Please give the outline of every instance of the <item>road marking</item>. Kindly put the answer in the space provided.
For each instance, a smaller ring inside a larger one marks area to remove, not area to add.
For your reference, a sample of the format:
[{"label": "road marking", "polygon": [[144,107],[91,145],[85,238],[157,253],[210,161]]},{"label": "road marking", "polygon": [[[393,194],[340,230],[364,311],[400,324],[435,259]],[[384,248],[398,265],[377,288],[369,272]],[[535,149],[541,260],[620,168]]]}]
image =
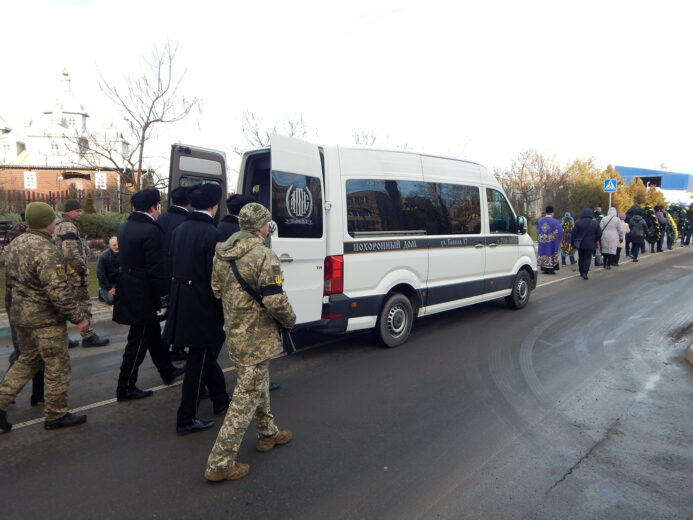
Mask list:
[{"label": "road marking", "polygon": [[683,269],[693,269],[693,266],[674,265],[673,265],[672,268]]}]

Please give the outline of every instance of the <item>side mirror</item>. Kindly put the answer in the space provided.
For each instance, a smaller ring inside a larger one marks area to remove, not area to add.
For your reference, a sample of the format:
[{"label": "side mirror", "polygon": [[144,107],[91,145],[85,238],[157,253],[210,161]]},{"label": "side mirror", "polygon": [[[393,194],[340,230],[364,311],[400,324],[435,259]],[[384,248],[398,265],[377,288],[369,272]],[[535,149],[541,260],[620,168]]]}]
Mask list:
[{"label": "side mirror", "polygon": [[517,226],[517,234],[521,235],[527,233],[527,221],[526,217],[522,216],[518,216],[516,220]]}]

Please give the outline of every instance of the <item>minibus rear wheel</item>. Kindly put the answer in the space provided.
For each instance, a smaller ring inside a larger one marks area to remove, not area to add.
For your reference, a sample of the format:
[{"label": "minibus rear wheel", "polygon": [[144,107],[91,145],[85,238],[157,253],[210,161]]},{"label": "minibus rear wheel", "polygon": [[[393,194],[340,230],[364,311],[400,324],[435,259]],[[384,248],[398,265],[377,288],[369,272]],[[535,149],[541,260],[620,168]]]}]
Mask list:
[{"label": "minibus rear wheel", "polygon": [[395,347],[405,343],[409,336],[413,321],[413,312],[410,300],[404,294],[396,293],[388,297],[380,312],[376,324],[375,330],[379,341],[386,347]]},{"label": "minibus rear wheel", "polygon": [[513,283],[511,294],[505,299],[508,306],[513,309],[521,309],[525,307],[529,301],[531,289],[531,281],[529,273],[526,270],[522,269],[517,274]]}]

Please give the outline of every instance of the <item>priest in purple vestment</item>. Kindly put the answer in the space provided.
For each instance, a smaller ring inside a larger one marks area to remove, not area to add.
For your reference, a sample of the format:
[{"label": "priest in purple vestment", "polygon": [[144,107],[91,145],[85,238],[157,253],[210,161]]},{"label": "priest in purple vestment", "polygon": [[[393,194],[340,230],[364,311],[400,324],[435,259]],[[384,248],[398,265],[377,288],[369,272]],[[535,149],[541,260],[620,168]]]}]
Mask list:
[{"label": "priest in purple vestment", "polygon": [[538,254],[538,267],[546,274],[554,274],[554,270],[558,270],[559,267],[558,262],[561,240],[562,240],[562,229],[559,221],[553,217],[554,211],[553,206],[546,206],[546,215],[540,219],[537,224]]}]

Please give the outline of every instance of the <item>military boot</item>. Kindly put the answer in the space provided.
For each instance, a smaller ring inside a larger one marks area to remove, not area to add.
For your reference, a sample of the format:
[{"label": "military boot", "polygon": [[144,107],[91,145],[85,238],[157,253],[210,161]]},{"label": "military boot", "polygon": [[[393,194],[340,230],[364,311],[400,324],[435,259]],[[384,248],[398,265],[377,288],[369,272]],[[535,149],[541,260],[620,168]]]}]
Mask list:
[{"label": "military boot", "polygon": [[12,428],[12,424],[8,421],[7,416],[7,412],[3,410],[0,410],[0,429],[4,433],[5,433],[9,432]]},{"label": "military boot", "polygon": [[111,341],[107,338],[100,337],[96,332],[93,335],[87,338],[82,338],[82,347],[98,347],[107,345]]},{"label": "military boot", "polygon": [[235,462],[233,466],[223,471],[215,472],[208,470],[205,471],[205,478],[210,481],[215,482],[223,480],[236,480],[242,478],[248,474],[249,470],[249,465]]},{"label": "military boot", "polygon": [[268,436],[260,435],[258,440],[256,446],[257,451],[263,452],[267,452],[273,449],[275,445],[283,445],[288,443],[292,438],[292,432],[289,430],[282,430],[284,431],[279,431],[273,436]]},{"label": "military boot", "polygon": [[44,421],[44,428],[48,430],[53,429],[63,428],[82,424],[86,422],[87,418],[86,414],[75,415],[69,412],[67,412],[64,416],[59,419],[50,421]]}]

